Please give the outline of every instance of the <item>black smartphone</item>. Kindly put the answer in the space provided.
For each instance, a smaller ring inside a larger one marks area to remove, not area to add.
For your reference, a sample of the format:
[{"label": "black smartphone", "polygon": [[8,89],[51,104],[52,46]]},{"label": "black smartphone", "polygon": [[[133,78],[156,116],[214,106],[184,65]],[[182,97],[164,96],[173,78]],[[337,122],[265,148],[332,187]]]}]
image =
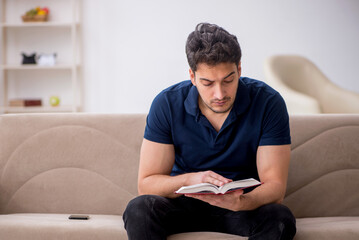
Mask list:
[{"label": "black smartphone", "polygon": [[90,218],[89,215],[75,214],[74,215],[70,215],[69,218],[71,220],[88,220]]}]

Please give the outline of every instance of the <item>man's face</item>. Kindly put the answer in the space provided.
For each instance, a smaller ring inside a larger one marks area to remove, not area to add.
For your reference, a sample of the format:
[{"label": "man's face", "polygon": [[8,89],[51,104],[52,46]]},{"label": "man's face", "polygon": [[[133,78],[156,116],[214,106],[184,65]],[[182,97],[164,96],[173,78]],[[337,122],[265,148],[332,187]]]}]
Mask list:
[{"label": "man's face", "polygon": [[200,96],[199,101],[200,110],[205,111],[210,110],[215,113],[225,113],[231,110],[235,99],[238,85],[238,80],[240,76],[241,72],[241,66],[239,62],[238,68],[235,63],[222,63],[212,66],[203,63],[197,64],[197,71],[193,72],[190,68],[190,75],[192,84],[196,86]]}]

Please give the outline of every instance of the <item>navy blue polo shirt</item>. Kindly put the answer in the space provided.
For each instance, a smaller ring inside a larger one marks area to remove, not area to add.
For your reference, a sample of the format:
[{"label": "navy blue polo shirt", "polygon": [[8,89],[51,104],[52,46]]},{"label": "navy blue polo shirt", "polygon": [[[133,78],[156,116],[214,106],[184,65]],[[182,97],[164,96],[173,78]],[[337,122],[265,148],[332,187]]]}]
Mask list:
[{"label": "navy blue polo shirt", "polygon": [[256,156],[258,146],[267,145],[282,145],[291,143],[289,124],[289,119],[285,103],[280,94],[263,82],[245,77],[240,77],[237,92],[233,107],[219,132],[217,132],[200,110],[198,104],[198,98],[199,94],[196,87],[189,80],[178,83],[162,91],[154,100],[147,118],[144,139],[165,144],[173,144],[175,151],[175,162],[171,174],[173,176],[184,173],[211,170],[228,178],[235,180],[252,177],[258,179]]}]

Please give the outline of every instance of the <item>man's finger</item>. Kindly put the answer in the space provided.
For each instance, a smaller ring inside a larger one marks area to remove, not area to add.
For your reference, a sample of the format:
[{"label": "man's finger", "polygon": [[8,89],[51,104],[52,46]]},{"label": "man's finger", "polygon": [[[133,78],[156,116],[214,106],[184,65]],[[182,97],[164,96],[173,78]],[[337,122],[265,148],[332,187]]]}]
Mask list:
[{"label": "man's finger", "polygon": [[233,181],[230,179],[228,179],[220,175],[213,172],[212,171],[209,175],[210,179],[209,178],[210,183],[212,183],[218,186],[221,186],[227,183]]}]

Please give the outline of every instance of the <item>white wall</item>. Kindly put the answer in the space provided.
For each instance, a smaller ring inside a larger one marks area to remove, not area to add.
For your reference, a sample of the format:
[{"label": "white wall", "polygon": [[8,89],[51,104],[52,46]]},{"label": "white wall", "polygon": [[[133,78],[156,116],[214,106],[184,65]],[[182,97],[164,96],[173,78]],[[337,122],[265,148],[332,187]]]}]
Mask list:
[{"label": "white wall", "polygon": [[265,58],[274,54],[299,54],[310,59],[334,82],[344,88],[359,92],[359,81],[357,71],[359,67],[359,1],[355,0],[230,0],[223,1],[215,0],[126,0],[83,0],[83,68],[85,91],[85,111],[94,112],[115,112],[128,113],[147,112],[155,95],[165,87],[188,78],[188,67],[184,50],[185,40],[197,23],[204,21],[218,24],[237,36],[241,45],[243,53],[242,63],[243,75],[264,80],[263,63]]}]

